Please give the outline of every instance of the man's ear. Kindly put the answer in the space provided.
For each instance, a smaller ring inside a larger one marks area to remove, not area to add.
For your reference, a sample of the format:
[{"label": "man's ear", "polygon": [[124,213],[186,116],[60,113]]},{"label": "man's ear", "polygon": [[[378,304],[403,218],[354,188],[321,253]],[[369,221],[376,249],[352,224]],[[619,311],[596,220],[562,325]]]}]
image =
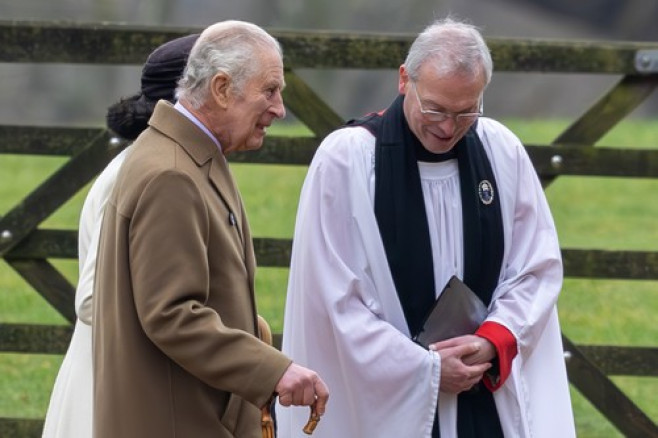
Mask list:
[{"label": "man's ear", "polygon": [[404,64],[402,64],[399,68],[399,77],[398,90],[400,94],[406,94],[406,86],[409,81],[409,77],[408,73]]},{"label": "man's ear", "polygon": [[222,108],[227,108],[229,104],[230,100],[230,77],[223,73],[218,73],[212,77],[210,84],[210,90],[212,99]]}]

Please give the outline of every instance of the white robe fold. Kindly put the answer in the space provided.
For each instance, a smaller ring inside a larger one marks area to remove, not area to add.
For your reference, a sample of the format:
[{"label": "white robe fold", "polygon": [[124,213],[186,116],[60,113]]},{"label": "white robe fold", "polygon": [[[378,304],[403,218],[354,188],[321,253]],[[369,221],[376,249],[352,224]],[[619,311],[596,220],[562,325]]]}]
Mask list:
[{"label": "white robe fold", "polygon": [[103,213],[106,202],[113,188],[117,174],[129,149],[125,149],[110,162],[93,184],[86,198],[80,215],[78,240],[79,264],[79,277],[75,295],[75,307],[77,318],[70,343],[55,381],[43,429],[43,438],[92,438],[92,402],[93,380],[92,357],[92,296],[96,259]]},{"label": "white robe fold", "polygon": [[[456,437],[456,396],[439,392],[440,358],[412,342],[390,272],[374,212],[374,138],[365,128],[353,127],[335,131],[323,141],[312,162],[302,190],[296,222],[283,333],[283,352],[299,363],[317,371],[329,386],[330,396],[327,412],[312,435],[316,438],[409,437],[430,437],[434,413],[438,406],[442,438]],[[496,175],[504,230],[504,255],[499,284],[494,293],[487,320],[502,324],[517,338],[518,351],[509,380],[494,395],[505,437],[571,437],[575,434],[556,308],[556,304],[562,281],[562,265],[556,232],[545,197],[532,165],[520,141],[500,123],[483,117],[477,129]],[[437,294],[453,273],[463,278],[463,250],[460,184],[456,160],[439,163],[419,163],[419,167],[430,232]],[[276,407],[279,438],[303,437],[302,428],[308,418],[308,409]]]}]

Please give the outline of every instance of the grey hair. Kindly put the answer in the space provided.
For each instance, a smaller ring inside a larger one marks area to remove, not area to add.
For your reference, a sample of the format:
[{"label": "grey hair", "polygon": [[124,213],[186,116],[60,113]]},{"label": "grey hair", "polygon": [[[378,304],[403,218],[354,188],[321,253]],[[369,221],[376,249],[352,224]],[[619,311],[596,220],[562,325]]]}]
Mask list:
[{"label": "grey hair", "polygon": [[417,80],[420,68],[426,61],[430,61],[437,72],[442,75],[459,74],[467,74],[474,77],[482,72],[485,78],[485,86],[489,84],[493,69],[493,63],[489,49],[479,31],[474,25],[446,18],[434,22],[426,28],[415,40],[410,47],[405,63],[405,68],[412,80]]},{"label": "grey hair", "polygon": [[259,70],[260,64],[258,52],[265,49],[276,50],[282,57],[282,50],[278,41],[263,29],[254,24],[242,21],[228,20],[210,26],[202,32],[191,50],[183,75],[179,81],[176,91],[177,98],[186,100],[196,109],[200,108],[208,98],[210,80],[218,73],[223,73],[231,78],[230,88],[238,94],[242,94],[245,83]]}]

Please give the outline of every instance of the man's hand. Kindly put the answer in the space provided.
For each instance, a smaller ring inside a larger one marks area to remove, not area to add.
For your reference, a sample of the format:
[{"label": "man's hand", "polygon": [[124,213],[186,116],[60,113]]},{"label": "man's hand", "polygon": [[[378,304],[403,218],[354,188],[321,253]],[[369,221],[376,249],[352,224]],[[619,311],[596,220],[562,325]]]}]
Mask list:
[{"label": "man's hand", "polygon": [[478,345],[478,350],[474,353],[469,355],[463,356],[463,360],[464,364],[469,365],[481,364],[489,362],[495,358],[496,354],[496,350],[493,344],[486,339],[482,337],[474,335],[466,335],[449,339],[431,345],[430,348],[437,351],[448,348],[471,343]]},{"label": "man's hand", "polygon": [[315,406],[314,410],[319,416],[325,413],[329,392],[327,387],[317,373],[294,363],[291,363],[277,384],[275,390],[278,394],[280,404],[284,406]]},{"label": "man's hand", "polygon": [[478,342],[469,342],[460,340],[461,337],[430,345],[430,349],[438,352],[441,358],[441,367],[440,390],[445,392],[457,394],[470,389],[482,379],[484,373],[491,367],[491,363],[487,362],[481,363],[467,364],[465,360],[488,355],[481,352],[483,346]]}]

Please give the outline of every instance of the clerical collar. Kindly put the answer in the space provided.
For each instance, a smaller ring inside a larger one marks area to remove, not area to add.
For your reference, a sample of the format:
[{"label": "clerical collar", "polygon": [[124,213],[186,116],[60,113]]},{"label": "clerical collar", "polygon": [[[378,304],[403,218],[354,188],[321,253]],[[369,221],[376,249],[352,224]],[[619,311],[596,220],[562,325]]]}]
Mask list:
[{"label": "clerical collar", "polygon": [[415,153],[417,161],[424,162],[441,162],[457,158],[456,145],[451,149],[447,152],[443,153],[434,153],[429,151],[424,147],[420,141],[414,142]]}]

